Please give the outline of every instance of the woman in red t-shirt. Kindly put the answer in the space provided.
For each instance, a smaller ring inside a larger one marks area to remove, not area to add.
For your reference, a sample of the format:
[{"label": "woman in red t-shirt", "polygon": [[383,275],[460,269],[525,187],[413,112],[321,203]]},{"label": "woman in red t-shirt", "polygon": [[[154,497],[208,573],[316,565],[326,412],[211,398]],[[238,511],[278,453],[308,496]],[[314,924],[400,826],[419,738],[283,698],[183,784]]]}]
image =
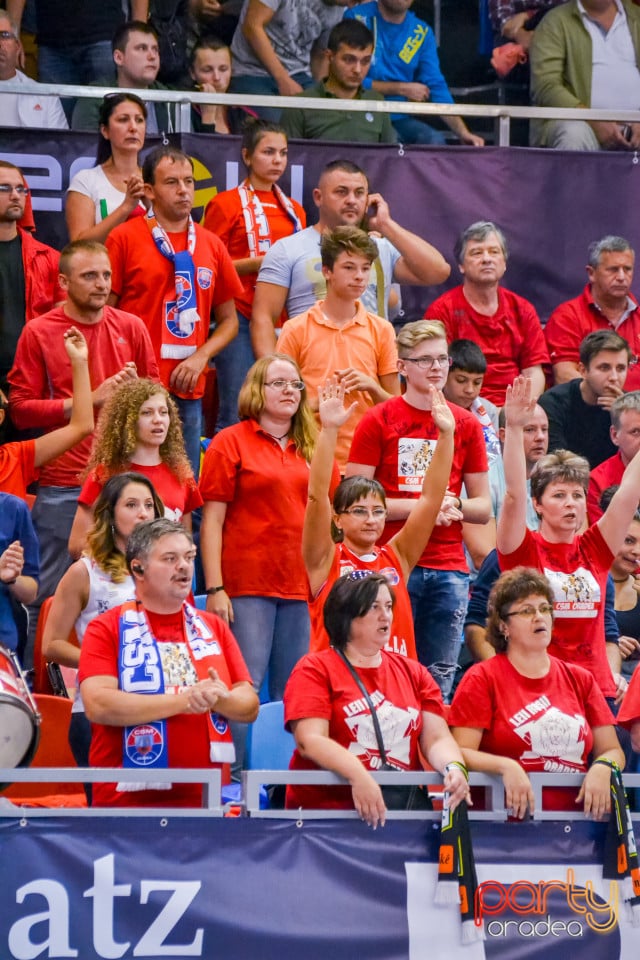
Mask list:
[{"label": "woman in red t-shirt", "polygon": [[238,336],[215,358],[219,392],[217,431],[238,421],[237,398],[245,376],[254,359],[249,326],[258,272],[265,254],[276,241],[299,231],[306,226],[306,215],[301,205],[284,194],[277,184],[287,168],[287,138],[283,127],[259,118],[246,120],[242,143],[242,157],[248,175],[238,187],[216,195],[207,206],[203,226],[219,236],[225,244],[243,285],[243,295],[235,300],[239,324]]},{"label": "woman in red t-shirt", "polygon": [[406,586],[408,577],[427,544],[447,488],[453,455],[455,419],[441,392],[431,387],[432,413],[439,431],[438,442],[418,500],[402,528],[381,548],[376,545],[384,529],[387,513],[384,490],[378,481],[357,476],[346,478],[337,487],[331,505],[330,486],[338,431],[353,412],[356,403],[344,409],[345,387],[334,378],[319,389],[319,415],[322,428],[311,464],[308,499],[303,532],[302,551],[309,584],[312,631],[310,649],[316,651],[328,648],[329,641],[323,622],[323,606],[332,584],[342,575],[357,569],[383,573],[396,592],[393,627],[390,637],[390,649],[416,659],[415,641],[411,605]]},{"label": "woman in red t-shirt", "polygon": [[[306,398],[306,389],[294,360],[282,354],[272,354],[257,361],[248,373],[238,398],[241,421],[217,433],[205,454],[200,479],[200,491],[204,501],[200,545],[206,583],[207,609],[230,624],[255,686],[258,691],[268,670],[270,700],[281,700],[291,669],[309,647],[309,618],[306,580],[301,553],[302,526],[308,493],[309,465],[318,431]],[[244,730],[234,729],[237,763],[242,763]]]},{"label": "woman in red t-shirt", "polygon": [[113,475],[132,470],[148,477],[164,504],[166,516],[191,529],[191,512],[203,504],[185,451],[180,419],[175,403],[163,385],[147,379],[137,378],[121,383],[105,403],[100,416],[91,457],[88,463],[69,540],[69,552],[76,560],[85,548],[87,534],[93,522],[93,506],[105,482]]},{"label": "woman in red t-shirt", "polygon": [[357,571],[337,579],[326,600],[323,617],[332,648],[304,656],[293,671],[284,695],[285,722],[295,735],[296,749],[289,768],[293,770],[327,769],[347,779],[349,787],[288,786],[286,805],[290,808],[354,808],[370,826],[384,825],[386,810],[382,792],[370,773],[384,764],[369,705],[351,669],[355,671],[367,692],[378,721],[387,764],[400,771],[422,770],[419,751],[443,776],[451,810],[470,795],[462,756],[446,725],[440,690],[426,668],[416,661],[385,650],[391,634],[394,596],[384,575],[376,573],[362,575]]},{"label": "woman in red t-shirt", "polygon": [[554,593],[548,580],[535,569],[518,567],[501,575],[491,591],[486,635],[497,655],[472,666],[459,683],[449,714],[449,722],[469,770],[503,776],[507,807],[516,819],[534,811],[534,795],[527,772],[586,773],[577,797],[575,789],[559,787],[544,788],[545,808],[568,809],[583,801],[585,813],[600,819],[610,812],[610,760],[624,767],[624,754],[617,739],[613,716],[591,674],[577,664],[568,664],[549,655],[553,623]]},{"label": "woman in red t-shirt", "polygon": [[607,575],[613,559],[623,542],[630,522],[638,505],[638,490],[640,486],[640,452],[628,465],[619,487],[604,515],[583,533],[586,517],[586,491],[589,480],[589,466],[586,460],[562,449],[538,460],[530,477],[532,503],[540,518],[540,531],[532,532],[526,527],[527,481],[523,437],[524,426],[530,419],[536,402],[530,378],[519,376],[507,390],[505,406],[506,427],[503,457],[506,491],[497,524],[497,544],[500,566],[504,570],[521,565],[541,570],[550,582],[554,597],[555,626],[549,653],[569,662],[582,664],[592,673],[606,698],[616,699],[617,683],[606,655],[603,614]]}]

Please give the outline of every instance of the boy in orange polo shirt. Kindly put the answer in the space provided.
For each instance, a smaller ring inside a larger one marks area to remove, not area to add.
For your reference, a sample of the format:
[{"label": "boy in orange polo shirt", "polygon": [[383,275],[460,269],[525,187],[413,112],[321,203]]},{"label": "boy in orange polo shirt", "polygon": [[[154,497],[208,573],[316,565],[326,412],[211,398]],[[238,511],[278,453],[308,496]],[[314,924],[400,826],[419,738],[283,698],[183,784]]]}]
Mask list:
[{"label": "boy in orange polo shirt", "polygon": [[321,241],[322,270],[327,286],[326,298],[304,313],[287,322],[278,341],[278,350],[292,357],[297,363],[307,387],[311,403],[317,410],[317,390],[329,377],[338,376],[346,386],[345,404],[357,403],[355,413],[339,431],[336,458],[342,472],[347,462],[352,437],[358,422],[369,408],[400,393],[394,330],[389,321],[366,311],[359,299],[368,284],[372,264],[378,255],[375,240],[362,230],[351,226],[342,226],[324,234]]}]

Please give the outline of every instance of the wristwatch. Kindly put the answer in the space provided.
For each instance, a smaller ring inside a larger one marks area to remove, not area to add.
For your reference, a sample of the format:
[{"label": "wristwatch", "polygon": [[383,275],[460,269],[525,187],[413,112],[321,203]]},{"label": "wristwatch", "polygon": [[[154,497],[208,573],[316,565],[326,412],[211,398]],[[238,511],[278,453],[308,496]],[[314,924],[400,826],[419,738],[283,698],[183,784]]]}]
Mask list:
[{"label": "wristwatch", "polygon": [[214,595],[219,592],[224,590],[224,586],[222,584],[217,586],[208,588],[204,591],[205,595],[210,596]]}]

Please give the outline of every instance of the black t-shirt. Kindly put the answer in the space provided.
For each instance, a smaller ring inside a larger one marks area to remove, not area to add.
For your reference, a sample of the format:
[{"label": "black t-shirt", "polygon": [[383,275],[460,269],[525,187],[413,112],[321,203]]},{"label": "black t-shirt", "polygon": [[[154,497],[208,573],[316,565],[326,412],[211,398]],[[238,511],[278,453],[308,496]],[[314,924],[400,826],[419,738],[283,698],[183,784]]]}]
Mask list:
[{"label": "black t-shirt", "polygon": [[591,469],[618,452],[610,437],[611,418],[609,412],[601,407],[589,405],[584,402],[580,390],[581,378],[558,385],[543,393],[537,401],[547,414],[549,422],[549,453],[559,449],[565,449],[585,457],[589,462]]},{"label": "black t-shirt", "polygon": [[6,376],[13,364],[18,339],[25,323],[26,304],[25,299],[25,281],[22,257],[22,246],[20,234],[13,240],[0,242],[0,385],[6,381]]},{"label": "black t-shirt", "polygon": [[122,7],[122,0],[103,0],[98,4],[91,3],[86,0],[64,0],[55,4],[49,0],[36,0],[37,38],[39,44],[44,46],[61,47],[79,44],[90,44],[106,40],[111,41],[116,29],[125,19]]}]

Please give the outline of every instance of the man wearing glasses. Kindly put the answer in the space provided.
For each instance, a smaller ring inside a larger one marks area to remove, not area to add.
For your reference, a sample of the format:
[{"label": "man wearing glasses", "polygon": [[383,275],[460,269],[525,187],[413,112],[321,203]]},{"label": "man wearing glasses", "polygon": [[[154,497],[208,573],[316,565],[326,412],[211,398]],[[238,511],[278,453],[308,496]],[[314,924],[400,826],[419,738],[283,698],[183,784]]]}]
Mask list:
[{"label": "man wearing glasses", "polygon": [[[59,98],[40,95],[37,92],[39,85],[17,69],[18,60],[22,49],[17,28],[9,18],[6,10],[0,8],[0,105],[1,125],[7,127],[23,127],[49,129],[68,129],[68,124]],[[3,91],[4,84],[19,85],[25,89],[19,93],[7,93]]]},{"label": "man wearing glasses", "polygon": [[519,373],[532,378],[534,395],[539,396],[545,388],[543,365],[550,362],[543,332],[536,310],[530,302],[499,285],[506,270],[508,253],[505,236],[493,222],[479,221],[465,229],[455,245],[455,255],[463,282],[434,301],[424,314],[426,318],[439,320],[444,324],[449,342],[462,338],[474,340],[483,351],[488,365],[483,384],[483,395],[500,408],[504,403],[506,388]]},{"label": "man wearing glasses", "polygon": [[[449,699],[456,671],[468,598],[469,576],[462,543],[462,522],[486,524],[491,513],[485,444],[480,423],[472,413],[450,403],[455,419],[455,448],[448,489],[433,533],[407,584],[413,611],[418,659],[429,669],[439,686],[445,700]],[[404,325],[397,338],[398,369],[406,382],[406,394],[389,399],[367,412],[356,428],[346,470],[346,476],[360,475],[378,480],[384,488],[387,499],[388,519],[384,536],[385,542],[401,528],[416,502],[437,441],[437,429],[431,411],[430,386],[442,390],[450,369],[445,328],[440,322],[422,320]],[[464,482],[465,498],[459,496]]]},{"label": "man wearing glasses", "polygon": [[0,390],[7,390],[7,375],[12,366],[18,339],[26,322],[52,309],[56,303],[65,299],[58,282],[58,252],[35,239],[31,233],[21,228],[19,223],[23,216],[29,191],[19,168],[6,161],[0,160]]},{"label": "man wearing glasses", "polygon": [[305,312],[287,322],[278,341],[278,351],[292,357],[297,363],[307,387],[310,403],[315,411],[318,407],[317,390],[330,378],[336,376],[345,387],[345,404],[354,404],[354,413],[338,432],[336,459],[342,473],[347,462],[350,445],[356,425],[369,408],[400,392],[393,327],[387,320],[367,311],[360,300],[369,282],[371,266],[377,255],[376,243],[367,233],[354,226],[341,226],[322,236],[320,245],[323,276],[327,286],[326,298]]}]

